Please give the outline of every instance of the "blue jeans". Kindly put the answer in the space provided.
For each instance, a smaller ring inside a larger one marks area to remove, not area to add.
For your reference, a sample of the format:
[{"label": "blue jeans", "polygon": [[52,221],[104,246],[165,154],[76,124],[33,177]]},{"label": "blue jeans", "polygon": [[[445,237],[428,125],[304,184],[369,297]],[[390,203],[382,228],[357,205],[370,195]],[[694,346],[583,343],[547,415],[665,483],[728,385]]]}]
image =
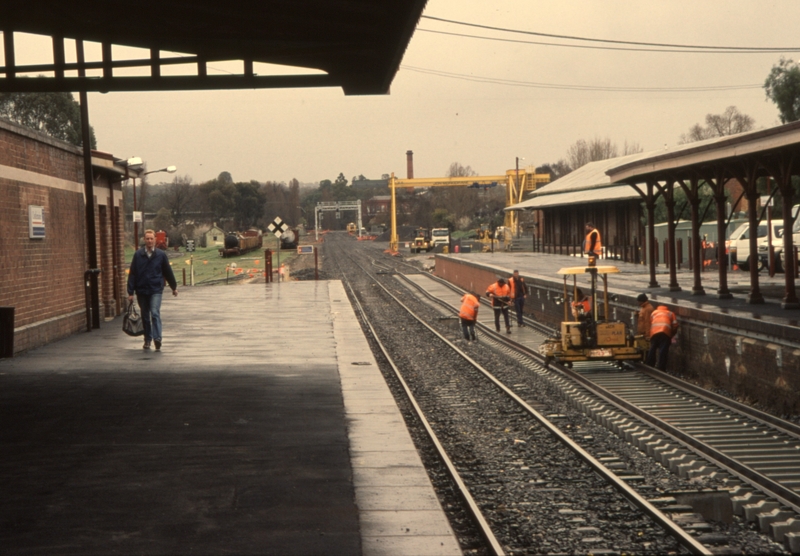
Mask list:
[{"label": "blue jeans", "polygon": [[462,330],[463,335],[466,340],[476,340],[475,331],[475,321],[462,318],[460,319]]},{"label": "blue jeans", "polygon": [[514,302],[515,310],[517,318],[518,325],[523,325],[523,309],[525,301],[525,297],[517,297],[519,298],[514,298]]},{"label": "blue jeans", "polygon": [[162,297],[161,293],[157,294],[147,295],[137,293],[136,295],[144,326],[145,336],[145,342],[149,343],[153,339],[161,341],[162,337],[162,324],[160,312]]}]

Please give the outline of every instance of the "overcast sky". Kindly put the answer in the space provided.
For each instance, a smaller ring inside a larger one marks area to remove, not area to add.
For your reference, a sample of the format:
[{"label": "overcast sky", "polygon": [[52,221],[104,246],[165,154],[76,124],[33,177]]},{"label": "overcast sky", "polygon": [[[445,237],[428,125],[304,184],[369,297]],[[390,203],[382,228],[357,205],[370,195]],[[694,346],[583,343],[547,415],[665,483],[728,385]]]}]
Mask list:
[{"label": "overcast sky", "polygon": [[[619,144],[636,141],[647,151],[674,144],[694,124],[732,104],[755,119],[758,128],[780,124],[774,103],[766,100],[762,84],[781,53],[731,54],[638,52],[563,47],[485,40],[429,32],[459,33],[517,41],[555,42],[599,46],[603,44],[571,41],[460,26],[423,18],[409,45],[389,96],[345,97],[341,89],[320,89],[89,94],[90,120],[95,129],[99,148],[121,158],[141,156],[152,169],[175,164],[179,172],[200,183],[228,170],[236,181],[258,180],[316,182],[343,174],[349,179],[360,173],[371,179],[392,172],[405,178],[405,151],[414,150],[416,177],[440,177],[456,161],[484,175],[505,173],[520,156],[533,166],[563,158],[570,145],[580,138],[607,137]],[[673,44],[799,48],[800,6],[796,0],[496,0],[489,2],[455,0],[429,0],[424,15],[509,29],[594,38]],[[753,87],[727,90],[676,92],[668,88],[697,88],[717,86]],[[210,64],[209,72],[235,70],[239,65]],[[563,90],[552,85],[584,86],[590,90]],[[647,91],[597,90],[607,88],[651,88]],[[50,43],[44,40],[40,50],[49,56]],[[28,62],[19,46],[18,63]],[[787,50],[784,56],[797,59],[800,55]]]}]

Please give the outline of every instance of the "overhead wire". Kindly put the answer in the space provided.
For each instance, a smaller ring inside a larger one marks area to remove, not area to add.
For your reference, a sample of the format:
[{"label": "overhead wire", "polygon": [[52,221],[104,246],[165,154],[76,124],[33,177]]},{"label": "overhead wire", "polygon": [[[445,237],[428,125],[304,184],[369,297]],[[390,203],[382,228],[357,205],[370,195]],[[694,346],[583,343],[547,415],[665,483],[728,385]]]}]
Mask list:
[{"label": "overhead wire", "polygon": [[761,84],[726,85],[712,86],[680,87],[641,87],[619,86],[602,86],[580,85],[534,82],[463,74],[406,65],[401,65],[401,69],[414,72],[475,82],[544,89],[587,91],[624,92],[654,92],[658,93],[671,92],[707,92],[741,90],[761,88]]},{"label": "overhead wire", "polygon": [[549,46],[580,49],[597,50],[638,52],[669,53],[710,54],[761,54],[787,52],[784,50],[741,50],[737,51],[719,50],[708,50],[664,48],[643,48],[585,45],[560,43],[537,41],[530,41],[497,37],[491,37],[462,33],[458,33],[420,28],[415,31],[452,36],[518,44],[529,44],[541,46]]},{"label": "overhead wire", "polygon": [[800,51],[800,47],[750,47],[707,45],[691,45],[671,43],[661,43],[607,39],[556,34],[492,26],[454,20],[426,15],[421,18],[457,25],[478,28],[496,31],[570,40],[602,43],[669,48],[691,49],[737,51],[787,52]]},{"label": "overhead wire", "polygon": [[[554,42],[532,41],[499,37],[492,37],[419,28],[416,30],[424,32],[458,37],[511,43],[584,49],[657,53],[726,54],[759,54],[785,52],[796,50],[800,48],[754,47],[738,47],[639,42],[537,32],[478,24],[425,15],[425,19],[451,24],[509,33],[514,33],[568,40],[633,46],[613,46],[558,43]],[[426,74],[475,82],[532,88],[583,91],[618,92],[653,92],[657,93],[674,92],[707,92],[742,90],[762,88],[762,84],[753,84],[680,87],[648,87],[580,85],[523,81],[465,74],[406,65],[402,65],[401,69]]]}]

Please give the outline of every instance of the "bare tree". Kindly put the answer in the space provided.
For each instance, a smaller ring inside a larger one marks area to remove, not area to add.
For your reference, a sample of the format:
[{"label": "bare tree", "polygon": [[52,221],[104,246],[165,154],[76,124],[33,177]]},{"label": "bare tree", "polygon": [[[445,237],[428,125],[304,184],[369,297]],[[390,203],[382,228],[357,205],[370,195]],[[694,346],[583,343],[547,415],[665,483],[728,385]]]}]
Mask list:
[{"label": "bare tree", "polygon": [[731,135],[752,130],[754,128],[755,122],[751,116],[741,113],[736,106],[728,106],[722,114],[707,114],[705,118],[706,127],[704,127],[699,124],[693,125],[687,134],[682,134],[678,144],[684,144],[703,140],[711,138]]},{"label": "bare tree", "polygon": [[[588,141],[581,139],[568,148],[566,161],[568,166],[573,170],[577,169],[590,162],[609,159],[619,156],[619,148],[608,137],[604,138],[595,137],[594,139]],[[635,152],[641,152],[641,149],[636,142],[629,146],[626,141],[624,149],[626,155]]]},{"label": "bare tree", "polygon": [[179,227],[186,223],[188,214],[196,205],[198,190],[192,184],[191,176],[185,175],[183,176],[176,176],[171,183],[167,186],[162,198],[163,207],[169,210],[173,227]]},{"label": "bare tree", "polygon": [[447,172],[446,177],[466,177],[479,175],[474,170],[469,166],[463,167],[459,162],[452,162]]}]

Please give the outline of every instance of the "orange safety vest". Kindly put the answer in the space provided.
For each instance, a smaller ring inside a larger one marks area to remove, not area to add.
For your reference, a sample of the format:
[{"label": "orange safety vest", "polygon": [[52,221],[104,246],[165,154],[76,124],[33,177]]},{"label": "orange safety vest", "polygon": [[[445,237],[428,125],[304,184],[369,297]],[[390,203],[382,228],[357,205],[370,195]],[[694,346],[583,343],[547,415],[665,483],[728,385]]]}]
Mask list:
[{"label": "orange safety vest", "polygon": [[577,313],[577,309],[582,306],[584,315],[588,315],[591,311],[591,299],[588,295],[587,297],[580,301],[573,301],[572,305],[574,309],[575,313]]},{"label": "orange safety vest", "polygon": [[602,246],[600,234],[597,229],[594,229],[586,235],[585,242],[585,247],[584,251],[588,252],[592,246],[592,234],[596,234],[596,238],[593,249],[591,251],[599,255],[602,253]]},{"label": "orange safety vest", "polygon": [[651,316],[650,338],[659,333],[664,333],[670,337],[674,337],[678,329],[677,317],[665,306],[662,305],[657,307]]},{"label": "orange safety vest", "polygon": [[465,294],[461,299],[462,303],[459,314],[460,318],[471,321],[475,321],[477,318],[478,311],[480,307],[480,303],[476,297],[470,294]]},{"label": "orange safety vest", "polygon": [[487,287],[487,295],[491,297],[493,306],[501,306],[504,304],[493,298],[500,297],[510,297],[511,293],[511,287],[507,284],[500,286],[496,282]]}]

